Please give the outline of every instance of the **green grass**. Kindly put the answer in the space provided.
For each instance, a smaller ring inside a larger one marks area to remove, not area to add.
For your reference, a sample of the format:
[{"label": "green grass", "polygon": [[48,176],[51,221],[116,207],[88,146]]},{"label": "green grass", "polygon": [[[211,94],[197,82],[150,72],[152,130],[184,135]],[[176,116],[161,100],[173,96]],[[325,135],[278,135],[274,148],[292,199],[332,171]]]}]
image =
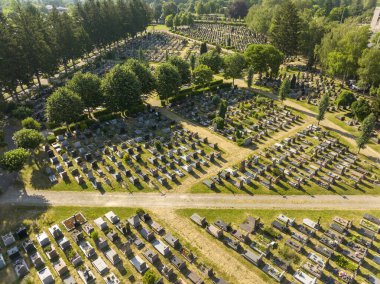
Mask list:
[{"label": "green grass", "polygon": [[147,31],[154,31],[152,30],[159,31],[169,31],[169,29],[166,25],[160,24],[162,25],[151,25],[147,27]]},{"label": "green grass", "polygon": [[318,111],[318,106],[315,106],[306,102],[307,101],[300,101],[293,99],[288,99],[291,101],[297,104],[306,108],[315,113],[319,112]]}]

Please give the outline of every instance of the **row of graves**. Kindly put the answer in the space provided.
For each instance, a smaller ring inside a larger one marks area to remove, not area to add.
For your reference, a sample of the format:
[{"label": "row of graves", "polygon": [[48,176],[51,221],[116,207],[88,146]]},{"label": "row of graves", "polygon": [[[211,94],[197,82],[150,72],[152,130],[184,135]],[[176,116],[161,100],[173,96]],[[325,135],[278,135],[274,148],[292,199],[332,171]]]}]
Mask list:
[{"label": "row of graves", "polygon": [[[5,247],[4,250],[5,254],[0,254],[0,269],[12,265],[17,278],[21,279],[33,271],[43,284],[60,282],[73,284],[78,283],[100,283],[113,284],[134,282],[150,269],[158,272],[161,276],[160,280],[154,283],[190,283],[199,284],[204,283],[204,279],[210,279],[215,283],[228,283],[216,276],[214,270],[200,261],[190,248],[183,245],[178,238],[174,236],[144,212],[140,212],[123,221],[113,212],[111,211],[92,221],[87,221],[83,213],[78,213],[65,220],[60,224],[54,224],[47,229],[33,236],[29,235],[28,230],[25,226],[21,226],[16,232],[10,232],[1,237]],[[186,278],[188,282],[181,279]]]},{"label": "row of graves", "polygon": [[[219,90],[215,93],[209,92],[201,96],[193,96],[183,101],[178,102],[171,106],[173,110],[181,115],[215,131],[232,141],[243,140],[243,146],[249,146],[254,143],[258,143],[263,139],[273,133],[281,131],[286,131],[302,119],[301,118],[277,103],[272,99],[261,96],[251,92],[239,89],[232,90]],[[228,105],[225,117],[223,129],[217,129],[217,126],[213,123],[213,119],[218,112],[220,100],[225,100]]]},{"label": "row of graves", "polygon": [[177,36],[168,33],[162,32],[153,32],[135,38],[127,42],[120,54],[121,57],[130,58],[140,58],[142,52],[145,60],[151,62],[157,62],[155,63],[163,62],[167,56],[180,56],[183,50],[186,48],[187,42]]},{"label": "row of graves", "polygon": [[266,36],[253,32],[243,25],[239,26],[235,25],[230,25],[215,23],[196,23],[191,26],[181,26],[177,27],[177,31],[181,34],[189,37],[198,40],[210,43],[216,45],[224,46],[234,48],[239,51],[244,51],[249,44],[262,44],[266,43]]},{"label": "row of graves", "polygon": [[230,184],[240,189],[256,189],[260,187],[276,191],[282,188],[300,190],[304,191],[311,188],[323,188],[326,192],[350,188],[359,190],[380,188],[379,169],[365,167],[365,161],[361,160],[336,138],[329,133],[314,125],[310,125],[305,129],[290,137],[286,138],[270,147],[266,148],[260,154],[249,157],[233,168],[228,168],[210,179],[204,180],[203,184],[209,188],[213,188]]},{"label": "row of graves", "polygon": [[[316,221],[306,218],[299,222],[294,219],[281,214],[269,225],[265,226],[260,218],[249,217],[240,225],[229,224],[218,218],[214,223],[208,223],[206,219],[195,213],[191,217],[192,221],[203,228],[212,236],[220,241],[227,247],[237,252],[244,258],[267,274],[277,282],[310,284],[321,283],[364,283],[359,281],[364,279],[370,283],[379,283],[380,280],[376,276],[380,263],[378,234],[380,226],[380,219],[369,214],[365,214],[359,225],[336,215],[328,226],[321,227],[320,218]],[[290,256],[280,252],[287,248],[299,255],[300,261],[296,261]]]},{"label": "row of graves", "polygon": [[96,125],[84,130],[57,136],[56,140],[53,144],[44,146],[45,155],[49,160],[49,164],[45,169],[47,178],[53,183],[61,181],[78,183],[84,188],[89,186],[99,190],[121,188],[132,191],[151,188],[156,189],[160,187],[170,189],[181,183],[187,176],[192,175],[196,176],[198,172],[205,172],[214,163],[221,158],[221,153],[216,145],[209,143],[207,138],[202,138],[197,134],[184,129],[178,124],[157,112],[151,109],[132,118],[113,120]]}]

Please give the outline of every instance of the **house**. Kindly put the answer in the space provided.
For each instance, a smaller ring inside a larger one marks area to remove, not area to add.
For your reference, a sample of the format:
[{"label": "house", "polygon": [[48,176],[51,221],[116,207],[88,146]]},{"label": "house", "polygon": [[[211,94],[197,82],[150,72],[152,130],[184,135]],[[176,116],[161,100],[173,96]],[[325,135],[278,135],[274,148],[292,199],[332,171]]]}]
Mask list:
[{"label": "house", "polygon": [[121,260],[118,254],[111,248],[103,253],[105,254],[105,255],[108,260],[114,265],[115,265],[121,261]]},{"label": "house", "polygon": [[44,268],[38,271],[37,274],[42,284],[50,284],[55,283],[55,281],[51,272],[48,267],[44,267]]},{"label": "house", "polygon": [[213,236],[218,239],[222,238],[223,236],[223,231],[214,225],[210,224],[212,225],[207,226],[206,231]]},{"label": "house", "polygon": [[257,219],[252,217],[253,216],[249,216],[244,223],[243,223],[238,227],[244,231],[249,233],[253,233],[258,229],[259,229],[260,222],[260,218]]},{"label": "house", "polygon": [[150,242],[153,238],[154,240],[154,233],[148,229],[144,228],[143,227],[140,231],[140,233],[143,237],[146,240]]},{"label": "house", "polygon": [[58,240],[62,238],[63,236],[63,234],[61,230],[57,224],[54,225],[48,229],[50,233],[56,241],[57,240]]},{"label": "house", "polygon": [[263,254],[259,255],[250,250],[247,250],[241,255],[250,262],[257,266],[259,266],[261,264],[262,260],[262,255]]},{"label": "house", "polygon": [[154,252],[148,248],[149,249],[147,249],[143,252],[143,256],[151,263],[153,264],[159,260],[159,257],[157,253],[155,252]]},{"label": "house", "polygon": [[10,232],[6,234],[1,237],[4,244],[4,246],[9,246],[15,243],[16,241],[12,233]]},{"label": "house", "polygon": [[116,223],[120,222],[120,219],[115,215],[113,211],[109,211],[109,212],[105,214],[105,216],[112,224],[116,224]]},{"label": "house", "polygon": [[195,213],[190,217],[191,219],[191,220],[200,226],[203,227],[206,225],[206,218],[200,216],[196,213]]},{"label": "house", "polygon": [[6,265],[6,263],[2,254],[0,252],[0,269],[4,268]]},{"label": "house", "polygon": [[156,241],[152,242],[153,247],[164,256],[167,256],[170,252],[170,250],[168,246],[163,243],[163,242],[159,240],[154,240]]},{"label": "house", "polygon": [[53,266],[55,270],[60,277],[64,275],[69,272],[68,268],[65,263],[62,259],[63,258],[59,258],[57,261],[53,262]]},{"label": "house", "polygon": [[44,247],[50,244],[50,240],[45,232],[43,232],[39,234],[36,237],[36,238],[38,242],[41,246],[42,247]]},{"label": "house", "polygon": [[94,267],[98,272],[101,275],[105,275],[109,272],[109,268],[102,258],[100,257],[99,257],[93,261],[92,262],[92,263]]},{"label": "house", "polygon": [[170,234],[169,233],[164,236],[164,239],[168,244],[174,248],[178,247],[180,244],[178,239],[174,237]]},{"label": "house", "polygon": [[79,247],[88,259],[89,258],[90,258],[96,254],[95,250],[90,244],[88,241],[83,241],[79,243]]},{"label": "house", "polygon": [[186,268],[186,264],[185,261],[178,257],[174,255],[170,260],[170,261],[174,267],[178,269],[180,271],[185,268]]},{"label": "house", "polygon": [[144,273],[148,268],[145,262],[137,255],[130,259],[131,264],[133,265],[140,274],[144,274]]},{"label": "house", "polygon": [[108,229],[108,225],[107,224],[102,217],[100,217],[96,219],[95,218],[94,223],[103,231],[107,229]]},{"label": "house", "polygon": [[134,215],[129,218],[128,219],[129,224],[135,228],[138,228],[140,225],[140,220],[137,214],[135,215]]}]

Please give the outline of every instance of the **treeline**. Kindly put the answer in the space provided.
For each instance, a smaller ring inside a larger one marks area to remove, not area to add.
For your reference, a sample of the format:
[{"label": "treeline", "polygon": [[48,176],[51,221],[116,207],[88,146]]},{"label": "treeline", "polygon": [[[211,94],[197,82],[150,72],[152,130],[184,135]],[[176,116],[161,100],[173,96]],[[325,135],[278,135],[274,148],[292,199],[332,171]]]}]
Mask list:
[{"label": "treeline", "polygon": [[69,13],[60,13],[55,9],[47,15],[30,3],[21,4],[17,1],[8,16],[0,13],[0,89],[16,97],[16,87],[30,84],[35,76],[41,86],[40,78],[42,74],[52,75],[57,71],[59,66],[63,65],[66,70],[70,62],[74,65],[76,60],[96,49],[105,49],[113,43],[126,38],[135,36],[136,34],[145,30],[151,19],[151,11],[144,1],[138,0],[90,0],[83,2],[78,2]]}]

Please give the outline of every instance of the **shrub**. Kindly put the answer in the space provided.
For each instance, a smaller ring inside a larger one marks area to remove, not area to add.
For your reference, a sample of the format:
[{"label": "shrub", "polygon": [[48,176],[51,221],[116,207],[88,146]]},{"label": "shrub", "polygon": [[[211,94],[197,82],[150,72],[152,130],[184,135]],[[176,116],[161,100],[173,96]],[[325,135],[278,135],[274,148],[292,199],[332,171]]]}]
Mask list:
[{"label": "shrub", "polygon": [[40,130],[41,128],[41,124],[31,117],[27,117],[21,121],[22,126],[27,129],[31,129]]},{"label": "shrub", "polygon": [[154,143],[155,146],[158,151],[161,151],[162,149],[162,143],[158,140],[157,139]]},{"label": "shrub", "polygon": [[62,127],[58,127],[54,129],[53,129],[52,133],[53,131],[54,136],[62,135],[66,132],[67,128],[64,126],[60,126]]},{"label": "shrub", "polygon": [[29,107],[22,105],[21,105],[12,111],[12,115],[17,118],[20,119],[24,119],[30,116],[31,116],[33,111]]},{"label": "shrub", "polygon": [[286,246],[282,248],[284,249],[279,250],[279,254],[285,258],[285,259],[290,260],[295,264],[298,264],[300,262],[300,258],[298,254],[293,250]]},{"label": "shrub", "polygon": [[143,280],[143,284],[154,284],[159,280],[159,276],[155,274],[152,270],[148,270],[144,275]]},{"label": "shrub", "polygon": [[97,231],[93,230],[95,231],[93,231],[90,233],[90,237],[95,241],[99,239],[99,237]]},{"label": "shrub", "polygon": [[237,140],[236,141],[238,146],[243,146],[244,142],[244,139],[242,138],[237,138]]},{"label": "shrub", "polygon": [[213,121],[217,128],[218,129],[220,130],[224,128],[224,119],[222,117],[218,116],[216,117],[215,117]]}]

